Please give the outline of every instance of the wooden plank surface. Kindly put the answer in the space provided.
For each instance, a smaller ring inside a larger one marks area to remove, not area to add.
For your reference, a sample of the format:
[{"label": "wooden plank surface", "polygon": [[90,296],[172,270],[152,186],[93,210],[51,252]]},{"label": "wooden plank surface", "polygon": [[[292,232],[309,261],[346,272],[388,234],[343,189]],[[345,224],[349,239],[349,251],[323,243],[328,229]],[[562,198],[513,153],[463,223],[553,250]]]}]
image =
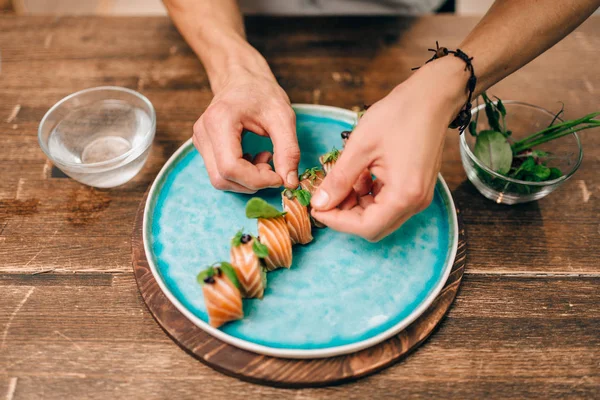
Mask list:
[{"label": "wooden plank surface", "polygon": [[[420,397],[501,398],[598,397],[600,390],[599,318],[600,242],[600,134],[589,131],[581,134],[586,158],[577,174],[555,193],[536,203],[512,207],[496,205],[480,196],[466,179],[459,157],[457,138],[451,133],[446,143],[442,171],[462,212],[468,240],[468,263],[462,288],[448,317],[424,346],[400,364],[365,380],[333,388],[289,391],[246,384],[212,371],[182,352],[159,328],[144,307],[130,270],[130,234],[138,202],[166,159],[191,135],[191,127],[212,97],[202,67],[167,18],[69,18],[0,16],[0,48],[2,52],[0,91],[0,394],[12,399],[47,398],[144,398],[229,396],[233,398],[347,398]],[[424,50],[437,40],[450,47],[457,45],[478,19],[440,16],[415,19],[400,18],[248,19],[248,37],[267,58],[293,102],[311,102],[346,107],[372,103],[410,75],[410,67],[418,65],[428,56]],[[157,134],[150,161],[136,178],[122,187],[108,190],[91,189],[56,174],[37,146],[36,129],[44,113],[59,99],[74,91],[97,85],[120,85],[139,90],[155,104],[158,121]],[[490,90],[504,99],[516,99],[555,109],[564,101],[568,118],[597,110],[600,90],[600,18],[594,16],[560,44]],[[17,106],[19,112],[11,122],[6,122]]]},{"label": "wooden plank surface", "polygon": [[305,398],[330,396],[340,398],[381,398],[394,395],[483,398],[487,396],[520,398],[527,396],[542,398],[572,394],[591,395],[600,383],[597,364],[600,356],[600,278],[531,278],[478,275],[465,276],[460,293],[445,320],[425,344],[400,364],[356,383],[333,388],[309,390],[284,390],[243,383],[214,371],[189,356],[167,337],[144,307],[133,278],[128,274],[103,275],[77,274],[58,279],[50,275],[8,275],[0,281],[0,327],[12,317],[3,347],[2,365],[6,368],[0,372],[0,389],[13,377],[20,377],[15,398],[29,398],[34,395],[47,398],[80,397],[102,398],[139,396],[164,397],[171,393],[200,398],[211,395],[221,399],[226,393],[235,398],[255,398],[272,395],[278,398]]}]

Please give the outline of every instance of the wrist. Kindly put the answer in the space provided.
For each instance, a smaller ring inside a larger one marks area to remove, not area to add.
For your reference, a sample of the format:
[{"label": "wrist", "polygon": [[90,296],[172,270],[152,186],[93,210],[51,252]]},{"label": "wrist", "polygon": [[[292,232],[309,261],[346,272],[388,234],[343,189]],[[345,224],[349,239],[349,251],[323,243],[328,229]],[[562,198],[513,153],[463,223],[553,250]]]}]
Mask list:
[{"label": "wrist", "polygon": [[262,55],[247,42],[241,38],[230,38],[232,39],[220,41],[218,48],[210,49],[207,55],[201,58],[205,67],[214,94],[219,93],[230,81],[250,75],[271,79],[275,79],[266,61]]},{"label": "wrist", "polygon": [[452,121],[464,106],[468,99],[467,83],[471,74],[466,68],[465,62],[458,58],[451,55],[438,59],[426,64],[415,73],[415,78],[420,77],[419,81],[428,82],[426,93],[433,94],[433,97],[442,110],[446,111],[444,117],[449,118],[448,122]]}]

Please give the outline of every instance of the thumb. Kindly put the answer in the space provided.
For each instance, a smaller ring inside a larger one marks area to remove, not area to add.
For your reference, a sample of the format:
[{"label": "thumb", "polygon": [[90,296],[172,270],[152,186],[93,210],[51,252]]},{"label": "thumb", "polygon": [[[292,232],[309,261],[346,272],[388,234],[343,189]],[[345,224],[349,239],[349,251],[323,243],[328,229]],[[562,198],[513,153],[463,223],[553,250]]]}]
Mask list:
[{"label": "thumb", "polygon": [[273,143],[274,155],[273,160],[275,168],[275,172],[281,177],[286,187],[295,189],[299,185],[298,174],[298,166],[300,159],[300,151],[296,134],[296,119],[295,114],[290,106],[289,112],[282,113],[278,113],[277,117],[272,120],[267,121],[266,129]]},{"label": "thumb", "polygon": [[368,154],[358,145],[358,141],[349,142],[332,169],[326,176],[324,180],[311,200],[311,204],[314,209],[320,211],[327,211],[339,205],[349,194],[353,189],[353,187],[365,169],[369,167],[371,161]]}]

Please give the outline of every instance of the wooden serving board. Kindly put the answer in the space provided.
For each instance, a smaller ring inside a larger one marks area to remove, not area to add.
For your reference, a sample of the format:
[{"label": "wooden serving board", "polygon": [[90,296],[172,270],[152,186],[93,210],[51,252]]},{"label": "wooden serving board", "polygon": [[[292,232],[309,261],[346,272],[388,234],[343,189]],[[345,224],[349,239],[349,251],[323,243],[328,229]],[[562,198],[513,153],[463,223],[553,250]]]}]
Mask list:
[{"label": "wooden serving board", "polygon": [[459,240],[455,261],[445,286],[431,305],[419,318],[403,331],[391,338],[370,348],[348,355],[317,359],[286,359],[266,356],[243,350],[218,340],[191,322],[168,300],[159,287],[149,267],[144,249],[142,229],[144,210],[148,194],[148,190],[143,198],[137,211],[132,237],[132,263],[137,284],[148,309],[167,334],[183,349],[204,363],[225,374],[247,381],[281,387],[313,387],[337,384],[357,379],[374,373],[395,363],[417,347],[429,336],[445,315],[457,294],[466,264],[466,240],[459,211],[457,210],[458,218]]}]

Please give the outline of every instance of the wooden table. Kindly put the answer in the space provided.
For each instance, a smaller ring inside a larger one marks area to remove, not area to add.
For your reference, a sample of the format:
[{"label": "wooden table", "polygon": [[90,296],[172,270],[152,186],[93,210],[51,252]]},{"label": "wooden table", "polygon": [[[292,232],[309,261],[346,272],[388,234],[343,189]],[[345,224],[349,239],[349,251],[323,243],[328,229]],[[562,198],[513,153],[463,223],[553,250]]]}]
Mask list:
[{"label": "wooden table", "polygon": [[[581,135],[586,155],[579,173],[555,193],[536,203],[510,207],[498,205],[481,197],[466,179],[459,157],[457,136],[448,136],[442,171],[462,211],[468,239],[468,262],[462,288],[451,311],[433,336],[407,359],[381,373],[351,384],[321,389],[288,390],[252,385],[223,375],[197,362],[168,338],[145,308],[132,275],[130,241],[133,218],[141,197],[168,157],[190,136],[193,123],[212,98],[207,79],[199,62],[167,18],[64,18],[0,17],[1,76],[0,80],[0,395],[8,399],[55,398],[199,398],[262,399],[269,395],[280,399],[417,397],[504,398],[599,397],[600,388],[600,133],[588,131]],[[437,40],[455,48],[478,19],[439,16],[414,19],[249,19],[248,36],[268,60],[293,102],[316,102],[348,108],[374,102],[409,75],[428,55],[424,50]],[[49,164],[37,145],[36,130],[42,116],[56,101],[77,90],[98,85],[119,85],[139,90],[155,104],[159,124],[152,155],[143,171],[124,187],[95,191],[63,176]],[[562,99],[571,118],[600,109],[600,18],[592,18],[561,43],[490,91],[505,99],[517,99],[557,110]]]}]

